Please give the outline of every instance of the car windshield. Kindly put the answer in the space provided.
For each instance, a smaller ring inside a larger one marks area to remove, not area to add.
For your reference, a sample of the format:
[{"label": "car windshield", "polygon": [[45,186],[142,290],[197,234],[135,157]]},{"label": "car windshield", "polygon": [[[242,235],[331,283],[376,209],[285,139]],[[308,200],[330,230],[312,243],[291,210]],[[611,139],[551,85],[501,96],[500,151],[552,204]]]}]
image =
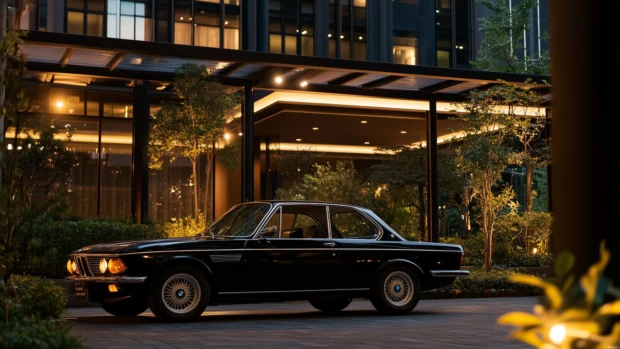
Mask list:
[{"label": "car windshield", "polygon": [[272,205],[264,203],[252,203],[250,204],[240,205],[227,213],[207,229],[204,235],[211,235],[215,237],[247,237],[251,235],[267,213]]}]

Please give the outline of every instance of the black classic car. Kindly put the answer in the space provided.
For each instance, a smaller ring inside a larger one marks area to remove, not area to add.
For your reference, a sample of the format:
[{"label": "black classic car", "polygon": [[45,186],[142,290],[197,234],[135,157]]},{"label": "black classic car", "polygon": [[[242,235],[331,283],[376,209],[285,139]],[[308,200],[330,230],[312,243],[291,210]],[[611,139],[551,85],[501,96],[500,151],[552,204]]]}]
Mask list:
[{"label": "black classic car", "polygon": [[418,304],[420,292],[450,285],[458,277],[468,276],[468,271],[460,270],[464,253],[459,245],[406,241],[374,213],[364,208],[345,204],[292,201],[263,201],[237,205],[198,236],[186,238],[122,242],[88,246],[73,252],[66,266],[75,285],[76,294],[101,304],[108,313],[120,316],[135,316],[150,308],[156,316],[175,321],[184,321],[198,318],[208,305],[291,300],[309,300],[314,307],[322,311],[335,312],[346,308],[353,298],[368,298],[379,312],[396,314],[409,312]]}]

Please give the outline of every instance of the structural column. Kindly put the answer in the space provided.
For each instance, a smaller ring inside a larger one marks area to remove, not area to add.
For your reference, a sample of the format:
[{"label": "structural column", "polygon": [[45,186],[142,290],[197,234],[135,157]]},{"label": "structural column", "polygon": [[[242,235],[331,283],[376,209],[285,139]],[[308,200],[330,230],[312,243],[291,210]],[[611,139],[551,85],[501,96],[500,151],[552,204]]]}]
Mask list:
[{"label": "structural column", "polygon": [[254,129],[254,102],[253,89],[250,84],[246,84],[244,88],[244,95],[242,119],[243,145],[242,150],[242,200],[245,202],[254,201],[254,152],[253,141],[254,137],[253,133]]},{"label": "structural column", "polygon": [[137,222],[144,223],[147,221],[148,211],[148,163],[149,163],[147,151],[150,126],[149,128],[150,94],[150,82],[143,82],[134,85],[133,92],[133,126],[132,159],[132,179],[131,202],[131,214]]},{"label": "structural column", "polygon": [[439,226],[438,209],[439,203],[437,178],[438,176],[437,153],[437,118],[436,101],[432,99],[429,103],[429,110],[426,116],[427,146],[427,210],[428,234],[430,242],[438,242],[439,234]]},{"label": "structural column", "polygon": [[614,166],[620,150],[618,139],[620,121],[617,116],[620,87],[617,83],[610,83],[620,75],[619,24],[616,18],[620,9],[620,3],[599,0],[574,1],[550,0],[552,51],[551,49],[553,103],[552,149],[553,169],[552,177],[553,189],[553,252],[556,257],[559,252],[567,250],[575,255],[574,273],[580,275],[587,272],[589,266],[599,259],[599,244],[603,239],[613,252],[607,274],[618,283],[620,279],[620,235],[618,231],[618,213],[620,209],[620,186]]}]

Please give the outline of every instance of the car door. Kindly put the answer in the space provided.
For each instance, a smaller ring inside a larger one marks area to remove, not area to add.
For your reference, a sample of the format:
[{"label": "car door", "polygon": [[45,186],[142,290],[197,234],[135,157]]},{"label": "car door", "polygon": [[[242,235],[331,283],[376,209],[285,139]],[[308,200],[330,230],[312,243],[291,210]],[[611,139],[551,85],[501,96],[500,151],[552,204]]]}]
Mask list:
[{"label": "car door", "polygon": [[381,264],[385,259],[385,250],[377,239],[381,233],[381,227],[355,207],[340,205],[329,205],[329,214],[332,237],[339,247],[339,263],[336,270],[338,288],[368,288],[372,287],[376,272]]},{"label": "car door", "polygon": [[273,215],[261,231],[275,230],[271,227],[276,227],[277,233],[276,237],[257,237],[247,242],[245,254],[248,265],[255,281],[251,291],[257,291],[266,292],[313,291],[333,288],[334,279],[333,267],[338,263],[338,249],[336,243],[328,237],[327,214],[325,205],[291,204],[282,205]]}]

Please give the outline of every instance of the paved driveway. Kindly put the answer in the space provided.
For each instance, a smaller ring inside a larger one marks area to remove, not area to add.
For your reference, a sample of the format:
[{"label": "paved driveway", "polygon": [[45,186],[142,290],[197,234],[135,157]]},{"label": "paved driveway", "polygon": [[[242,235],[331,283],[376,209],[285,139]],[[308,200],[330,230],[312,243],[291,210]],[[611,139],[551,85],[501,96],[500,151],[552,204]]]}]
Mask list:
[{"label": "paved driveway", "polygon": [[66,317],[73,325],[72,334],[85,338],[85,343],[92,348],[265,348],[436,348],[440,349],[457,348],[527,348],[507,338],[510,329],[494,324],[497,317],[509,311],[530,311],[535,302],[536,298],[498,298],[492,299],[423,300],[411,314],[400,316],[382,316],[376,313],[368,301],[356,301],[340,314],[328,316],[314,310],[308,303],[302,302],[210,307],[200,320],[192,323],[174,324],[164,323],[155,319],[150,312],[134,318],[121,318],[109,316],[99,308],[70,309]]}]

